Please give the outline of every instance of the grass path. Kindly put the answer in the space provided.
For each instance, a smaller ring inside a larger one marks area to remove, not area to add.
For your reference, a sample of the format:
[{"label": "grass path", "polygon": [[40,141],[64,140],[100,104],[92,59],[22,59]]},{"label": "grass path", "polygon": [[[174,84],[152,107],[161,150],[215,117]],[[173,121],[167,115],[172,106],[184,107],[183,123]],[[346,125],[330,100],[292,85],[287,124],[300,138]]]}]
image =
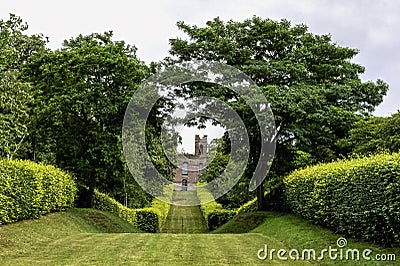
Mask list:
[{"label": "grass path", "polygon": [[[171,205],[170,211],[168,215],[165,223],[161,231],[163,233],[187,233],[191,234],[196,233],[204,233],[208,232],[208,229],[199,207],[198,205],[194,206],[187,206]],[[174,202],[186,203],[189,201],[194,202],[198,201],[195,191],[174,191],[173,198]]]}]

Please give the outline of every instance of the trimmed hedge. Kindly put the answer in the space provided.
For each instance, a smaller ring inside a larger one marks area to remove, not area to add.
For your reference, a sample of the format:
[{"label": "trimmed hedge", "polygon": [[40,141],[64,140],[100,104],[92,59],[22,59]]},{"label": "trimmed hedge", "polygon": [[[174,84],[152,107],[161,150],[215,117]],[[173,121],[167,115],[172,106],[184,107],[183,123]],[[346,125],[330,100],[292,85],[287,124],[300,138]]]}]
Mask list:
[{"label": "trimmed hedge", "polygon": [[[214,199],[213,195],[204,187],[197,187],[197,196],[201,204],[200,208],[204,218],[210,231],[214,230],[220,226],[224,224],[234,217],[238,213],[234,210],[224,209],[221,204],[217,203]],[[207,201],[209,203],[202,204]]]},{"label": "trimmed hedge", "polygon": [[[96,190],[95,189],[94,202],[94,208],[105,211],[111,212],[117,215],[121,218],[127,221],[137,228],[143,231],[152,233],[159,232],[166,219],[170,208],[170,204],[155,198],[152,202],[152,206],[147,208],[137,209],[132,209],[125,206],[109,196]],[[164,191],[164,198],[172,198],[172,193],[173,189],[172,186],[168,186]]]},{"label": "trimmed hedge", "polygon": [[77,190],[75,180],[71,175],[53,166],[40,164],[30,161],[0,159],[0,224],[5,224],[27,219],[35,219],[45,214],[66,209],[73,206]]},{"label": "trimmed hedge", "polygon": [[352,237],[359,238],[369,241],[387,245],[400,243],[400,153],[391,155],[383,154],[370,157],[339,161],[327,164],[322,164],[294,172],[284,179],[286,200],[293,212],[298,215],[313,222],[333,229],[337,232]]},{"label": "trimmed hedge", "polygon": [[245,213],[256,212],[258,210],[258,206],[257,197],[255,197],[255,198],[242,205],[237,209],[237,213],[240,214]]}]

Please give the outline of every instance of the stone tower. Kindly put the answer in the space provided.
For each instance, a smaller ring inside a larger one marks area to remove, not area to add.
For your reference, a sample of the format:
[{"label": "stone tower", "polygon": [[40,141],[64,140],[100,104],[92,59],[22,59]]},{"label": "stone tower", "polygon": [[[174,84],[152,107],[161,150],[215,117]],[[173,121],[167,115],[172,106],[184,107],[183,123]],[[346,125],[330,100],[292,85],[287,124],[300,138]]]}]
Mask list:
[{"label": "stone tower", "polygon": [[201,139],[199,135],[195,135],[195,154],[178,154],[178,163],[179,167],[175,171],[174,183],[177,187],[174,189],[183,190],[194,190],[196,186],[195,184],[199,181],[198,178],[199,174],[206,170],[206,164],[208,148],[207,141],[207,135],[204,135]]}]

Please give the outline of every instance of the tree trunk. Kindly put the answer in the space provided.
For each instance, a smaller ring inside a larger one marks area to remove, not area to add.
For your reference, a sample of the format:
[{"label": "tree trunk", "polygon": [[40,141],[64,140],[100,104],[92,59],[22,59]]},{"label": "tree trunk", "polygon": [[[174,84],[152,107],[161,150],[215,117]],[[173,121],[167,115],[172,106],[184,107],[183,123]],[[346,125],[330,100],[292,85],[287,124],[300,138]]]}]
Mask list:
[{"label": "tree trunk", "polygon": [[94,185],[91,184],[89,187],[88,194],[86,200],[87,200],[86,203],[87,208],[93,208],[94,204],[94,187],[95,189]]},{"label": "tree trunk", "polygon": [[93,208],[94,204],[94,190],[96,186],[96,183],[93,171],[88,170],[86,176],[90,177],[89,178],[87,194],[85,197],[85,203],[86,208]]},{"label": "tree trunk", "polygon": [[256,189],[257,200],[258,204],[258,210],[261,211],[265,211],[267,209],[266,206],[266,202],[264,192],[264,180]]}]

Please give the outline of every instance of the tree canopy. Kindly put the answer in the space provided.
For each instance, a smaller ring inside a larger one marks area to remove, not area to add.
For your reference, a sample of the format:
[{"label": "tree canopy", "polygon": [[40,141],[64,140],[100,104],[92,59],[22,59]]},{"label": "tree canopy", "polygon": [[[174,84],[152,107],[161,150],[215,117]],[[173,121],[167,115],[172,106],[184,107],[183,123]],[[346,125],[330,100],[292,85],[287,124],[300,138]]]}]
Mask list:
[{"label": "tree canopy", "polygon": [[5,157],[11,159],[14,157],[23,158],[29,147],[28,138],[28,129],[30,121],[30,112],[33,101],[30,84],[20,79],[21,69],[26,62],[29,56],[43,49],[45,43],[41,35],[35,35],[29,36],[24,33],[28,28],[27,24],[22,22],[20,18],[11,14],[8,20],[0,20],[0,136],[0,157]]},{"label": "tree canopy", "polygon": [[[382,100],[389,86],[381,80],[364,82],[359,77],[364,71],[364,67],[350,61],[359,52],[355,49],[338,46],[329,35],[318,35],[311,33],[304,24],[292,26],[288,20],[276,21],[254,17],[241,22],[230,21],[225,22],[217,18],[208,22],[204,28],[182,22],[177,23],[179,29],[187,35],[186,39],[176,38],[170,40],[170,61],[205,60],[222,62],[240,69],[254,80],[264,93],[274,114],[277,127],[277,152],[272,170],[280,176],[292,170],[296,150],[300,150],[309,154],[320,161],[330,161],[343,152],[335,143],[346,135],[353,123],[363,117],[369,116],[374,109]],[[259,132],[255,117],[242,102],[226,89],[213,89],[209,96],[222,98],[237,110],[245,122],[252,145],[247,175],[251,176],[259,156]],[[193,96],[206,93],[208,91],[195,86],[187,93]],[[260,190],[259,200],[263,196]]]},{"label": "tree canopy", "polygon": [[338,145],[344,150],[346,155],[352,155],[356,154],[361,155],[367,155],[382,152],[398,152],[400,149],[400,111],[390,117],[373,117],[357,121],[351,128],[347,137],[338,141]]},{"label": "tree canopy", "polygon": [[[89,186],[89,196],[95,187],[112,194],[115,198],[121,198],[122,185],[126,193],[126,171],[121,150],[121,139],[122,123],[126,106],[134,92],[144,78],[149,75],[149,70],[136,56],[136,48],[126,44],[122,41],[112,41],[113,32],[107,32],[103,34],[80,35],[64,42],[63,47],[55,51],[47,50],[30,57],[28,64],[24,69],[24,75],[34,88],[36,120],[36,125],[33,150],[49,152],[43,146],[51,146],[50,150],[55,154],[54,163],[60,167],[75,173],[81,185]],[[141,190],[137,185],[133,190]],[[91,204],[90,196],[87,205]],[[130,177],[130,184],[134,183]]]}]

